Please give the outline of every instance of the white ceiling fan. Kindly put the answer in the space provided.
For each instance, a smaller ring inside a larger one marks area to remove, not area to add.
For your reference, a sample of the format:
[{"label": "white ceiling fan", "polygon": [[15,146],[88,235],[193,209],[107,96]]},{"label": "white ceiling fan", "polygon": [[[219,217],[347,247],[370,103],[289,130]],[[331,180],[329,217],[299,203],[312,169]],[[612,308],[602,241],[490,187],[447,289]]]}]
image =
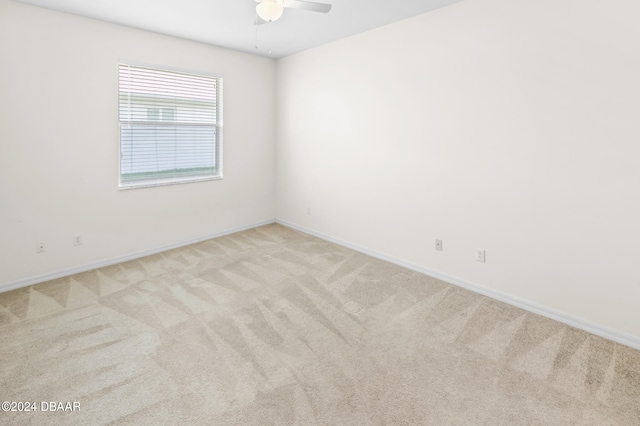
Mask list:
[{"label": "white ceiling fan", "polygon": [[316,12],[327,13],[331,10],[332,5],[328,4],[309,1],[297,0],[254,0],[258,3],[256,7],[257,16],[254,25],[261,25],[267,22],[271,22],[279,19],[282,15],[284,8],[299,9]]}]

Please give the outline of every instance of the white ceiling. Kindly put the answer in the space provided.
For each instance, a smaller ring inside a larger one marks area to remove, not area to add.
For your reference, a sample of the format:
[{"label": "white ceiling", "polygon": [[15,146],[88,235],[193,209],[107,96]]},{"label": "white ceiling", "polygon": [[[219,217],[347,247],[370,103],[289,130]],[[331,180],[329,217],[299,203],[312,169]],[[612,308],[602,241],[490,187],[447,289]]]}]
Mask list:
[{"label": "white ceiling", "polygon": [[420,14],[461,1],[457,0],[316,0],[320,2],[333,4],[332,10],[326,14],[286,8],[283,15],[278,21],[256,27],[252,25],[255,18],[255,0],[13,0],[23,3],[179,37],[250,53],[278,58],[396,21]]}]

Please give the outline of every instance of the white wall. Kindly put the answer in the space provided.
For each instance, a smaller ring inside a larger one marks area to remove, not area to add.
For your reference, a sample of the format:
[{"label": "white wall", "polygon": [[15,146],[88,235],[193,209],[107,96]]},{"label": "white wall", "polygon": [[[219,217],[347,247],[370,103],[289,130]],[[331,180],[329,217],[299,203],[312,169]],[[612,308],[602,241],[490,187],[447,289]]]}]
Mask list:
[{"label": "white wall", "polygon": [[[0,0],[0,290],[37,277],[135,253],[256,224],[275,218],[274,160],[275,150],[275,61],[211,46]],[[117,191],[119,136],[117,110],[117,66],[119,58],[160,65],[224,75],[224,180],[127,191]],[[35,254],[36,240],[47,240],[47,253]],[[73,247],[73,234],[83,234],[85,241],[83,246]]]},{"label": "white wall", "polygon": [[[277,76],[277,219],[407,262],[621,332],[640,338],[640,117],[640,25],[640,4],[635,0],[470,0],[279,60]],[[474,261],[475,248],[486,249],[486,264]],[[444,239],[444,252],[433,250],[435,237]]]}]

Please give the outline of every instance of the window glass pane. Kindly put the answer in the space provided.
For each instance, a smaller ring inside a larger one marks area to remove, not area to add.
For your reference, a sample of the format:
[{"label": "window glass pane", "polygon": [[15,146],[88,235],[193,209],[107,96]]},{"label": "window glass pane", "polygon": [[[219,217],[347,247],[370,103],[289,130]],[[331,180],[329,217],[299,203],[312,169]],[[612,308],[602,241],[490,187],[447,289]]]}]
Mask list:
[{"label": "window glass pane", "polygon": [[120,64],[119,87],[120,146],[120,187],[132,187],[217,178],[222,177],[219,165],[220,139],[221,84],[222,80],[217,77],[154,69],[126,64]]},{"label": "window glass pane", "polygon": [[147,108],[147,120],[152,121],[156,121],[160,119],[160,109],[156,108]]}]

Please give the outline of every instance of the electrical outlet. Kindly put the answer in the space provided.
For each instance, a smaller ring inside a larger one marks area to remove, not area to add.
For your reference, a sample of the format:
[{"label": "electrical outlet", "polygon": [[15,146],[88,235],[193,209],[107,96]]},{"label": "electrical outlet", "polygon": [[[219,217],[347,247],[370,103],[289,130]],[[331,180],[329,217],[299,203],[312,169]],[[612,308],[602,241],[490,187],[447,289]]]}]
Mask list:
[{"label": "electrical outlet", "polygon": [[476,249],[476,261],[484,263],[485,261],[485,250],[481,249]]},{"label": "electrical outlet", "polygon": [[443,249],[443,243],[441,239],[436,239],[435,242],[435,250],[440,251],[444,250]]},{"label": "electrical outlet", "polygon": [[73,236],[73,244],[74,246],[78,246],[83,244],[83,237],[81,234],[77,234]]},{"label": "electrical outlet", "polygon": [[46,241],[42,240],[37,242],[36,251],[38,253],[43,253],[47,251],[47,246]]}]

